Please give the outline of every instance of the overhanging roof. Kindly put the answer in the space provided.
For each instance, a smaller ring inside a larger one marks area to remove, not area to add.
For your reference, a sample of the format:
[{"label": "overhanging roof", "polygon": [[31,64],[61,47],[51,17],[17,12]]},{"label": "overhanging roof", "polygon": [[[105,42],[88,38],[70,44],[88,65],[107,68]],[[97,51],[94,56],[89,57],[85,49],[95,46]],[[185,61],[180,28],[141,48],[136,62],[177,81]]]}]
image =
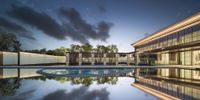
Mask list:
[{"label": "overhanging roof", "polygon": [[133,46],[138,46],[152,41],[160,38],[174,33],[175,32],[177,32],[186,28],[196,25],[200,23],[200,12],[197,13],[185,19],[184,20],[169,26],[157,32],[153,33],[153,34],[142,39],[136,42],[131,44]]}]

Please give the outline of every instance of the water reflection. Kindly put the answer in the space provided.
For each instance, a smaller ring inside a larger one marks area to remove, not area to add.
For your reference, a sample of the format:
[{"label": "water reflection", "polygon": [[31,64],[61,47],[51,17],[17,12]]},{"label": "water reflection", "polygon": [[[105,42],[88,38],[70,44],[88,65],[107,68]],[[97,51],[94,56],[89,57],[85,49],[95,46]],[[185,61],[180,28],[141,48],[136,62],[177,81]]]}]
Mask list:
[{"label": "water reflection", "polygon": [[30,69],[16,68],[0,68],[0,79],[3,78],[3,79],[6,78],[26,78],[30,77],[41,76],[41,75],[36,73],[36,71],[39,69]]},{"label": "water reflection", "polygon": [[20,80],[15,78],[11,79],[1,79],[0,82],[0,92],[1,96],[10,96],[15,95],[15,94],[17,90],[20,86],[21,84],[20,85]]},{"label": "water reflection", "polygon": [[169,82],[161,80],[157,80],[149,78],[138,78],[140,79],[136,79],[136,84],[140,84],[144,86],[150,87],[151,88],[162,92],[178,98],[185,100],[199,100],[200,98],[200,87],[198,86],[192,85],[192,83],[188,85],[189,84],[185,84],[177,82]]},{"label": "water reflection", "polygon": [[[5,100],[60,100],[65,100],[66,98],[69,100],[123,100],[121,99],[128,100],[132,100],[133,98],[139,100],[156,100],[157,98],[137,89],[133,87],[130,85],[134,82],[134,78],[130,77],[122,76],[117,76],[113,77],[109,76],[95,77],[62,77],[42,76],[37,74],[35,71],[39,69],[19,69],[21,70],[13,69],[3,70],[4,74],[1,74],[2,78],[0,80],[0,99]],[[9,73],[5,74],[6,70]],[[17,70],[18,72],[15,71]]]},{"label": "water reflection", "polygon": [[43,100],[66,100],[67,97],[67,100],[109,100],[109,95],[110,93],[106,90],[108,89],[104,88],[98,90],[94,90],[90,91],[88,87],[82,86],[82,87],[75,89],[71,90],[73,91],[68,92],[65,90],[58,90],[43,97]]},{"label": "water reflection", "polygon": [[128,73],[134,72],[133,71],[133,69],[119,69],[115,68],[117,69],[58,69],[60,70],[56,69],[42,69],[37,71],[37,73],[47,76],[55,76],[53,77],[59,76],[74,77],[92,77],[90,76],[94,77],[95,75],[95,77],[99,76],[97,77],[107,76],[105,77],[112,76],[124,76]]}]

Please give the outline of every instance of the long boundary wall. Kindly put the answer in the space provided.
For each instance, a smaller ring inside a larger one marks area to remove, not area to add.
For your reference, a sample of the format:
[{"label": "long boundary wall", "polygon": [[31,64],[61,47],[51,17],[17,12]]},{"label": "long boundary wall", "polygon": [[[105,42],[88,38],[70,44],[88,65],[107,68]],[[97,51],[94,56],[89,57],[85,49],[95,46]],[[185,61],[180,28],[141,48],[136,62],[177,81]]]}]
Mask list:
[{"label": "long boundary wall", "polygon": [[[56,56],[50,55],[40,54],[32,53],[24,52],[20,52],[20,60],[19,58],[20,65],[42,65],[57,64],[65,64],[66,60],[66,56]],[[0,66],[5,66],[18,65],[18,53],[14,52],[5,52],[0,51]]]}]

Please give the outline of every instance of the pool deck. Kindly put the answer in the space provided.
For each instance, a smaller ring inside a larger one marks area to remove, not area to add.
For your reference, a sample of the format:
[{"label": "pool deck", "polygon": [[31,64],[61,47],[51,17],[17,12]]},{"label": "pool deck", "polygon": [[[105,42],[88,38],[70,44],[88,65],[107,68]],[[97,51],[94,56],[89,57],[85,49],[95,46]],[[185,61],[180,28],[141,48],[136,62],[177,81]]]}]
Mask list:
[{"label": "pool deck", "polygon": [[70,66],[60,65],[42,66],[38,66],[34,65],[36,66],[0,66],[0,68],[37,68],[42,69],[40,68],[51,69],[78,69],[76,68],[81,69],[114,69],[119,68],[119,69],[123,68],[132,69],[141,68],[139,69],[148,68],[176,68],[185,69],[196,70],[200,70],[200,66],[191,66],[175,65],[165,65],[149,66],[138,66],[134,65],[126,66],[116,66],[110,65],[112,66],[106,65],[107,66],[103,65],[97,65],[91,66],[93,65],[83,66]]},{"label": "pool deck", "polygon": [[0,66],[0,68],[7,68],[5,69],[10,68],[14,68],[29,69],[134,69],[134,67],[126,66]]}]

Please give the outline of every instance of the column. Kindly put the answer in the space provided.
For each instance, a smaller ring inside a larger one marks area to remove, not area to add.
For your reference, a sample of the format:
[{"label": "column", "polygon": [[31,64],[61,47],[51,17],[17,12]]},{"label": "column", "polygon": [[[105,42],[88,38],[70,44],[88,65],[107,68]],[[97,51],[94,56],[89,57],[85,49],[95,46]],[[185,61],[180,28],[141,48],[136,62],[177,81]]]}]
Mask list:
[{"label": "column", "polygon": [[20,66],[20,51],[16,52],[18,53],[18,59],[17,57],[18,61],[18,64],[16,65]]},{"label": "column", "polygon": [[106,64],[106,53],[103,54],[103,60],[104,58],[103,62],[105,66]]},{"label": "column", "polygon": [[116,66],[118,66],[118,62],[119,54],[116,53],[115,55],[116,59]]},{"label": "column", "polygon": [[127,64],[129,67],[130,63],[130,54],[126,54],[127,58]]},{"label": "column", "polygon": [[82,64],[82,53],[79,53],[79,66],[83,65]]},{"label": "column", "polygon": [[94,65],[95,63],[95,58],[94,53],[91,53],[91,65]]},{"label": "column", "polygon": [[137,65],[138,65],[140,61],[139,57],[139,53],[137,51],[135,54],[136,59],[134,60],[136,60],[135,63]]},{"label": "column", "polygon": [[0,51],[0,66],[3,66],[3,53],[4,52]]},{"label": "column", "polygon": [[134,70],[135,76],[135,78],[138,78],[140,74],[140,69],[139,68],[135,68]]},{"label": "column", "polygon": [[69,60],[70,62],[69,58],[69,55],[71,54],[67,53],[66,54],[66,66],[69,66]]}]

